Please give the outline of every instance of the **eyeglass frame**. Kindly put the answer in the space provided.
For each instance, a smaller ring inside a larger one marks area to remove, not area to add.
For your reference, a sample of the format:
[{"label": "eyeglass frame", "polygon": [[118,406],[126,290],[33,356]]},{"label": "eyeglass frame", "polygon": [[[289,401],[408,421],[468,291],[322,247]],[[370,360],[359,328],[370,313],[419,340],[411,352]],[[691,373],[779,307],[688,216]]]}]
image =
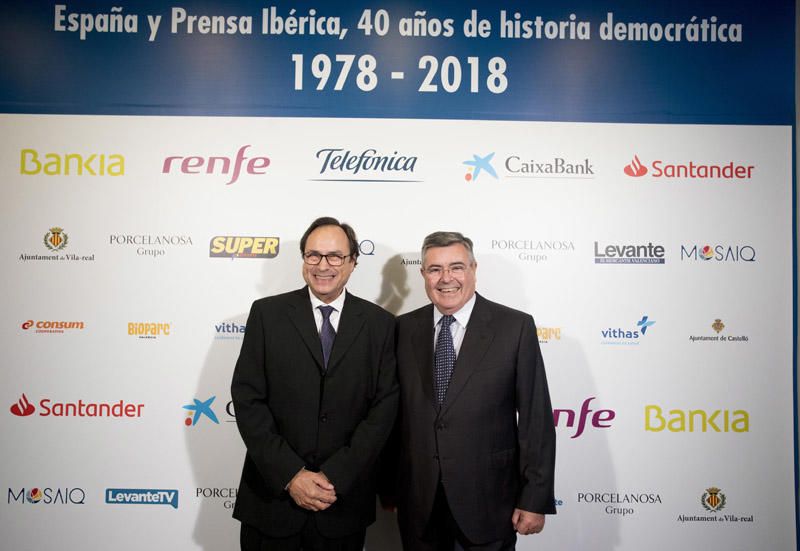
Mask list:
[{"label": "eyeglass frame", "polygon": [[[350,254],[344,255],[337,253],[332,253],[324,254],[314,251],[309,251],[301,255],[306,265],[316,266],[321,264],[324,258],[330,267],[339,267],[345,264],[345,259],[354,256]],[[331,258],[341,259],[341,263],[331,263]],[[314,258],[317,257],[320,259],[315,263],[309,262],[309,258]]]},{"label": "eyeglass frame", "polygon": [[430,266],[426,268],[420,268],[423,275],[432,279],[443,277],[445,273],[449,273],[452,277],[459,278],[464,276],[472,264],[463,264],[459,262],[450,265],[446,267],[437,265]]}]

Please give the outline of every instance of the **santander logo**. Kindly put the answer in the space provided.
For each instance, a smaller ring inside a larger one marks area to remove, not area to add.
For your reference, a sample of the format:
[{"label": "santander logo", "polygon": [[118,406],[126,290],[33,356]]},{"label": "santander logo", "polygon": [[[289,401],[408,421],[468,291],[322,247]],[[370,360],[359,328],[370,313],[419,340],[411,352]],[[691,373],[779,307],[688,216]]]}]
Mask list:
[{"label": "santander logo", "polygon": [[648,173],[648,169],[640,161],[637,155],[634,155],[633,161],[629,164],[624,167],[624,173],[629,176],[635,177],[639,177],[643,176]]},{"label": "santander logo", "polygon": [[10,408],[11,413],[17,416],[28,416],[34,413],[35,408],[28,400],[23,392],[22,396],[17,403],[13,404]]}]

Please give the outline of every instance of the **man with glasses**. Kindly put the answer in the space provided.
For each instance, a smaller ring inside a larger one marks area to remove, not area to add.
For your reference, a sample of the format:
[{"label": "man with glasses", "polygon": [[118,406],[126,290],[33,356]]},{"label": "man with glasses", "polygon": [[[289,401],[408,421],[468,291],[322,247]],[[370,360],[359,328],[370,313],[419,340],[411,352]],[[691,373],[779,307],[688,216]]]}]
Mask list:
[{"label": "man with glasses", "polygon": [[315,219],[300,241],[303,277],[307,285],[296,291],[260,299],[253,303],[231,388],[237,424],[247,450],[233,516],[242,522],[240,542],[242,550],[362,551],[366,527],[375,520],[375,462],[394,424],[398,400],[394,346],[395,323],[393,317],[381,308],[344,290],[357,263],[358,245],[353,228],[331,217]]},{"label": "man with glasses", "polygon": [[555,455],[555,432],[547,382],[532,316],[487,300],[475,292],[477,263],[474,258],[472,241],[458,232],[435,232],[423,241],[421,272],[431,304],[399,317],[397,339],[398,376],[401,388],[400,450],[398,518],[405,550],[417,551],[438,550],[498,551],[514,549],[517,535],[538,534],[544,527],[544,514],[555,514],[553,482]]}]

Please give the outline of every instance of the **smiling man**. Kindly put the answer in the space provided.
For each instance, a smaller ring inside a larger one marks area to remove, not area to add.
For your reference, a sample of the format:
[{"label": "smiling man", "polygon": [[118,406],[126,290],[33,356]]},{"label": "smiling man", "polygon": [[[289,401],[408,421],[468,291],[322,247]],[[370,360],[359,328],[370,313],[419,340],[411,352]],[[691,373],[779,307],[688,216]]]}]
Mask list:
[{"label": "smiling man", "polygon": [[398,516],[404,549],[416,551],[452,550],[456,544],[468,551],[514,550],[517,535],[538,534],[544,527],[544,514],[555,514],[553,482],[555,455],[555,429],[545,373],[533,319],[529,315],[489,301],[475,292],[477,267],[471,240],[456,232],[434,232],[423,241],[421,272],[431,304],[398,318],[397,362],[401,391],[399,493]]},{"label": "smiling man", "polygon": [[366,527],[375,520],[375,462],[394,424],[398,399],[394,351],[395,319],[381,308],[344,290],[357,263],[358,245],[353,228],[331,217],[315,219],[300,241],[304,287],[292,292],[260,299],[252,305],[231,388],[237,424],[247,450],[233,517],[241,521],[241,548],[245,551],[273,550],[362,551]]}]

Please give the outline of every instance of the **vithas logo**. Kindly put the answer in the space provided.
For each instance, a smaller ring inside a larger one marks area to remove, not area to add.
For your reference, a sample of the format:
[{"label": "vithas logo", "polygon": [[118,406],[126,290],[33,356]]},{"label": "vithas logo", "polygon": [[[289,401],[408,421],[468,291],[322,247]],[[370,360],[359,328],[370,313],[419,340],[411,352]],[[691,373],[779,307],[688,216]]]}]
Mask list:
[{"label": "vithas logo", "polygon": [[17,416],[29,416],[33,414],[35,410],[35,408],[28,400],[24,392],[21,397],[17,403],[13,404],[10,408],[11,413]]},{"label": "vithas logo", "polygon": [[629,176],[635,177],[639,177],[643,176],[648,173],[648,169],[640,161],[637,155],[634,155],[632,162],[624,167],[624,173]]}]

